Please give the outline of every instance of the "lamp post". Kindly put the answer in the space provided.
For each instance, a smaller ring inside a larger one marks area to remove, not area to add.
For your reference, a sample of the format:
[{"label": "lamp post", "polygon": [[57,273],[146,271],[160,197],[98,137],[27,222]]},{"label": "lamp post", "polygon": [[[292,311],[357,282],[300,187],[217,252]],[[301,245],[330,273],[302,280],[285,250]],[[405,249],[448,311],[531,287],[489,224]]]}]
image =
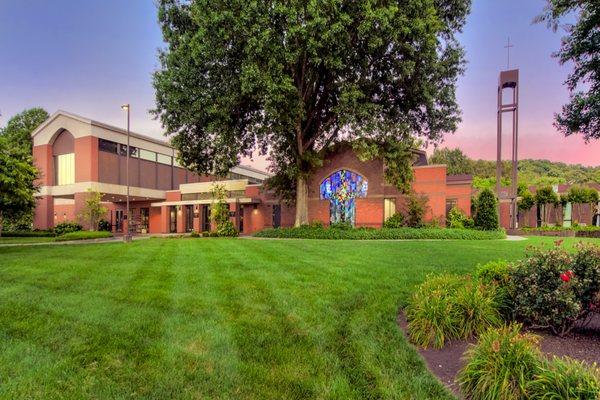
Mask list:
[{"label": "lamp post", "polygon": [[129,204],[130,196],[129,166],[130,150],[130,104],[124,104],[120,107],[127,112],[127,137],[126,160],[126,182],[127,186],[126,201],[126,217],[127,227],[126,231],[124,235],[124,241],[127,242],[131,241],[130,226],[130,208]]}]

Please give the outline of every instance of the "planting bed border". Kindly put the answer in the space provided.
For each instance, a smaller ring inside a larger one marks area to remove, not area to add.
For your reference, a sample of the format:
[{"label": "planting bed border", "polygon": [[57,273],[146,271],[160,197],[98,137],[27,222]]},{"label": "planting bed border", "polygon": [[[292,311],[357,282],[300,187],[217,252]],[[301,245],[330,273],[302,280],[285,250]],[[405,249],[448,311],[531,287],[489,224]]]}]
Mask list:
[{"label": "planting bed border", "polygon": [[[572,333],[562,338],[540,331],[530,331],[541,337],[540,346],[543,353],[549,357],[555,355],[559,357],[566,356],[591,364],[595,362],[600,364],[600,315],[596,314],[587,330]],[[451,391],[459,398],[463,398],[455,379],[458,372],[464,364],[462,357],[469,344],[474,344],[477,340],[450,340],[441,349],[425,348],[414,346],[424,360],[430,372],[434,375]],[[397,322],[406,339],[410,343],[408,332],[408,325],[404,310],[400,309],[397,316]]]}]

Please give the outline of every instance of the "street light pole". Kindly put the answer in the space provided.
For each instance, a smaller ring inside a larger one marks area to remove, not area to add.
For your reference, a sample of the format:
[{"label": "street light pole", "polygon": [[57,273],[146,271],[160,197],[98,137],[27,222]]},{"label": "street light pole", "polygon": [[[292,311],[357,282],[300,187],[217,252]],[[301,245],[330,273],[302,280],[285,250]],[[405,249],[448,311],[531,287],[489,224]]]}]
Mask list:
[{"label": "street light pole", "polygon": [[130,104],[125,104],[120,107],[127,112],[127,137],[126,160],[126,183],[127,187],[126,198],[126,213],[127,229],[124,236],[124,241],[127,242],[131,241],[130,220],[130,206],[129,202],[130,198],[130,192],[129,169],[130,147]]}]

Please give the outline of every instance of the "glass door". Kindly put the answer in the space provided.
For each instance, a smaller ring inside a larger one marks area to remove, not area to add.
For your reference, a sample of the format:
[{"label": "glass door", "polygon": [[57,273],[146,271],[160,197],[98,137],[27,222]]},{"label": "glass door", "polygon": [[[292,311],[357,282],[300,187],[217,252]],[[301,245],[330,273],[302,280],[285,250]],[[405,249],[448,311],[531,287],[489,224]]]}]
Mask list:
[{"label": "glass door", "polygon": [[177,231],[177,210],[176,206],[170,206],[170,220],[169,229],[170,233],[176,233]]},{"label": "glass door", "polygon": [[186,220],[185,228],[186,232],[192,232],[194,227],[193,226],[194,214],[193,205],[186,205],[185,208],[185,222]]},{"label": "glass door", "polygon": [[140,228],[143,232],[145,229],[146,233],[149,229],[149,208],[140,208]]},{"label": "glass door", "polygon": [[115,230],[118,232],[122,232],[123,230],[123,221],[124,211],[122,210],[116,210],[115,213]]}]

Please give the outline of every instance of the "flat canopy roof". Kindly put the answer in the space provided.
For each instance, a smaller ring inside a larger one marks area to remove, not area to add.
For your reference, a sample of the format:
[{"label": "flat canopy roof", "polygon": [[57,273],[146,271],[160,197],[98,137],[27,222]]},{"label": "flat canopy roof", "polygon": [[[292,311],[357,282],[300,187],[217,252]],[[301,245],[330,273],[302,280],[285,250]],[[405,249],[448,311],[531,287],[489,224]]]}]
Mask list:
[{"label": "flat canopy roof", "polygon": [[[159,202],[155,203],[151,203],[151,207],[171,206],[194,205],[204,205],[216,203],[214,199],[203,199],[201,200],[193,200],[171,201]],[[228,203],[251,204],[257,204],[261,202],[261,200],[256,198],[244,197],[239,198],[227,198],[224,200]]]}]

